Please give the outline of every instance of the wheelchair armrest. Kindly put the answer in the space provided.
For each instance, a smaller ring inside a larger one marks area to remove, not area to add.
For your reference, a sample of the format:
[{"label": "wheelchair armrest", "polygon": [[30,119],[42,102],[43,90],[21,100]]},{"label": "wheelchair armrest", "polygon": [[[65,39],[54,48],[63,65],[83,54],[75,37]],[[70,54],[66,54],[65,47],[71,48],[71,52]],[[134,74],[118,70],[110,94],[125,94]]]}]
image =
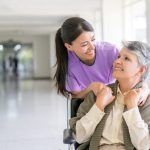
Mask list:
[{"label": "wheelchair armrest", "polygon": [[63,143],[66,144],[72,144],[76,142],[75,140],[75,136],[72,129],[64,129],[63,134]]}]

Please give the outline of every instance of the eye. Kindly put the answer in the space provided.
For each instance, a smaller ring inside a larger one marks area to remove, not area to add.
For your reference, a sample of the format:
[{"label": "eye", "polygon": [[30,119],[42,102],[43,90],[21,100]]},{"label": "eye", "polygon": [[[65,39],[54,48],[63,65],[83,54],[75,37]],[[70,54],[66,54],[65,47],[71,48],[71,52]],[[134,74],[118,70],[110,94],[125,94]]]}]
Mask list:
[{"label": "eye", "polygon": [[84,47],[88,45],[88,44],[89,43],[85,42],[80,46]]},{"label": "eye", "polygon": [[122,56],[118,55],[118,59]]},{"label": "eye", "polygon": [[87,44],[82,44],[84,45],[80,45],[83,47],[87,46]]},{"label": "eye", "polygon": [[129,61],[130,59],[127,57],[124,58],[124,59]]},{"label": "eye", "polygon": [[92,41],[95,41],[95,38],[93,38]]}]

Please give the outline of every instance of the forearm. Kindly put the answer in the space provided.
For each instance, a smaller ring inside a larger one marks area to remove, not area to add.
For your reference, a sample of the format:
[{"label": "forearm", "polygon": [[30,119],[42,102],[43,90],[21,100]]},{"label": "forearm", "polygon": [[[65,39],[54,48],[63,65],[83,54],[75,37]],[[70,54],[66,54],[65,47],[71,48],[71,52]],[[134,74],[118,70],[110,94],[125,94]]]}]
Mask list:
[{"label": "forearm", "polygon": [[142,119],[140,114],[138,108],[134,108],[130,110],[124,113],[123,112],[123,116],[127,124],[129,131],[132,143],[136,148],[137,149],[141,149],[148,150],[150,147],[150,142],[149,142],[150,140],[148,126]]},{"label": "forearm", "polygon": [[72,93],[72,98],[85,98],[86,95],[91,91],[90,87],[87,87],[87,88],[81,91],[77,92],[78,91],[74,91],[70,92]]},{"label": "forearm", "polygon": [[76,126],[76,139],[78,143],[82,143],[88,141],[89,139],[93,134],[97,125],[103,117],[104,115],[104,113],[99,110],[95,104],[93,106],[88,113],[79,120],[77,121]]}]

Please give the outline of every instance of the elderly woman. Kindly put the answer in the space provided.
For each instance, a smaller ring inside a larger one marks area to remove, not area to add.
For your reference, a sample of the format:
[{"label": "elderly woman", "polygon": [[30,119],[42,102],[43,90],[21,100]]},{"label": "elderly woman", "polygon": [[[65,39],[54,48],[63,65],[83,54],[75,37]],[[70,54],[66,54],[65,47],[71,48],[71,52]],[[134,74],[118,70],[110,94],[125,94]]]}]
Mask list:
[{"label": "elderly woman", "polygon": [[120,52],[118,59],[114,63],[114,67],[113,76],[117,79],[116,83],[106,86],[105,85],[100,87],[96,96],[93,92],[89,93],[84,101],[80,106],[78,110],[77,117],[70,119],[70,126],[73,130],[75,134],[77,143],[80,143],[78,150],[128,150],[138,149],[139,150],[150,150],[150,97],[149,95],[144,105],[140,107],[141,101],[141,97],[144,92],[143,88],[140,88],[142,83],[148,81],[149,68],[150,60],[150,48],[147,44],[137,41],[131,41],[123,43],[123,47]]}]

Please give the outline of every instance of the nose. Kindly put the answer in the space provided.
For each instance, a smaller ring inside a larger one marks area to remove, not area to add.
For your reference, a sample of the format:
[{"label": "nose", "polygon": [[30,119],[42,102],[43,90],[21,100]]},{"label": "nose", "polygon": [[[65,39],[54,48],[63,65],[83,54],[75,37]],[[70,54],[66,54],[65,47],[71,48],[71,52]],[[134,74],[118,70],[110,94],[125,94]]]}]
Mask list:
[{"label": "nose", "polygon": [[114,64],[120,64],[121,62],[121,58],[120,57],[118,58],[114,61]]},{"label": "nose", "polygon": [[95,47],[94,42],[89,42],[89,50],[91,50],[95,49]]}]

